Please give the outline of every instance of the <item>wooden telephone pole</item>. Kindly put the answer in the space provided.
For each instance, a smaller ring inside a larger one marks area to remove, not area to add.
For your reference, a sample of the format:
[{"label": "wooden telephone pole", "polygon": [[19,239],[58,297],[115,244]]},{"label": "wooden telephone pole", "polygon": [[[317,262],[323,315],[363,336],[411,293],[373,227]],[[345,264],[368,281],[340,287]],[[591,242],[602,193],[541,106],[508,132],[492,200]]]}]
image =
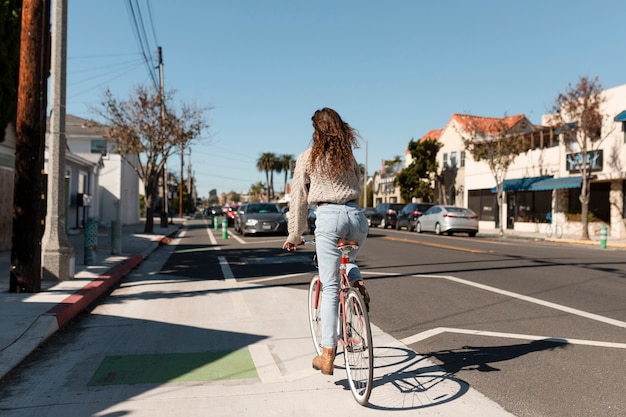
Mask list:
[{"label": "wooden telephone pole", "polygon": [[48,0],[23,0],[20,51],[20,64],[16,123],[15,180],[14,190],[10,288],[10,292],[39,292],[41,288],[41,242],[45,209],[45,189],[43,170],[46,126],[47,82],[49,71],[50,43],[50,5]]}]

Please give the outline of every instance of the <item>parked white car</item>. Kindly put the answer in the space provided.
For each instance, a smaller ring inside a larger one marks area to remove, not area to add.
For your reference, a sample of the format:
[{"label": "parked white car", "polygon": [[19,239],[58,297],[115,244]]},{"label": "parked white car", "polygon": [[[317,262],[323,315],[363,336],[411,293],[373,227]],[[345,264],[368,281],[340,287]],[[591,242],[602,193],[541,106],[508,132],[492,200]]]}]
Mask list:
[{"label": "parked white car", "polygon": [[449,235],[458,232],[468,233],[472,238],[478,233],[478,216],[471,210],[466,208],[451,206],[436,205],[433,206],[417,218],[416,227],[416,231],[420,233],[425,231],[440,234],[445,233]]}]

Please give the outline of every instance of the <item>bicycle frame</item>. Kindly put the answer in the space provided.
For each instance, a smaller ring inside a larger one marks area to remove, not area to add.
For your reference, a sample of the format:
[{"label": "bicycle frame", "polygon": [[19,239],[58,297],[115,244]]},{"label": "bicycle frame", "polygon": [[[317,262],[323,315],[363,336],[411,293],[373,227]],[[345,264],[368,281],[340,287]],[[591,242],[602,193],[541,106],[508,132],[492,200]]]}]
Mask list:
[{"label": "bicycle frame", "polygon": [[340,311],[341,335],[338,336],[338,341],[344,349],[349,346],[351,341],[349,338],[347,330],[346,313],[345,311],[346,307],[346,294],[351,287],[349,279],[347,275],[347,265],[350,261],[348,254],[354,249],[353,247],[348,245],[340,248],[342,255],[340,261],[339,274],[340,272],[340,282],[339,301]]}]

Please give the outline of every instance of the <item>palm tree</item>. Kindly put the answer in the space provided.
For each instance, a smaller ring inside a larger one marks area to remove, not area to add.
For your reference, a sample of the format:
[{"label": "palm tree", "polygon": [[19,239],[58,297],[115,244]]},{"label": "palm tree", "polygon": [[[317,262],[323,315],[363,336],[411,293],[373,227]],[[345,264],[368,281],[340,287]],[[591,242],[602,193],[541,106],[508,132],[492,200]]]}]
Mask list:
[{"label": "palm tree", "polygon": [[251,185],[249,192],[250,196],[254,196],[254,200],[251,201],[262,201],[262,198],[265,187],[263,183],[262,182],[258,182],[258,183]]},{"label": "palm tree", "polygon": [[290,154],[282,154],[279,159],[280,164],[280,169],[276,169],[279,174],[283,170],[285,174],[284,179],[284,185],[283,192],[286,193],[286,186],[288,179],[288,175],[290,171],[292,162],[294,161],[294,156]]},{"label": "palm tree", "polygon": [[268,193],[268,202],[273,196],[273,185],[270,181],[270,172],[271,174],[273,183],[273,172],[275,168],[277,159],[275,154],[267,152],[263,153],[257,161],[257,167],[260,171],[264,171],[266,176],[266,181]]}]

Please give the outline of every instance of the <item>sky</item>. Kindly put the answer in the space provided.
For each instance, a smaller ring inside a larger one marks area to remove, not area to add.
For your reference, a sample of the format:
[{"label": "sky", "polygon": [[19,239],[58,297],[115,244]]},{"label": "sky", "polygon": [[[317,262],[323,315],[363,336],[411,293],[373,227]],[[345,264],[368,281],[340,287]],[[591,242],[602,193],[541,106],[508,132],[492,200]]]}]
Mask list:
[{"label": "sky", "polygon": [[[495,118],[523,113],[532,123],[540,124],[542,115],[550,112],[558,94],[583,76],[598,77],[606,89],[626,83],[625,25],[626,3],[622,0],[535,0],[517,1],[495,0],[391,0],[387,1],[359,0],[177,0],[68,0],[67,114],[93,119],[106,87],[118,98],[126,101],[138,85],[151,85],[157,79],[157,47],[162,47],[165,90],[174,92],[174,103],[205,108],[209,128],[198,138],[185,158],[185,172],[190,161],[200,197],[208,197],[209,191],[246,193],[252,184],[265,181],[265,173],[258,170],[255,164],[263,152],[297,155],[311,145],[311,117],[317,108],[332,107],[361,135],[361,147],[354,152],[358,161],[367,166],[370,175],[381,168],[383,160],[403,156],[410,140],[417,140],[431,130],[443,128],[455,112]],[[180,154],[168,160],[168,172],[180,173]],[[144,37],[138,37],[131,11],[142,17]],[[273,180],[278,191],[283,189],[284,173]]]}]

